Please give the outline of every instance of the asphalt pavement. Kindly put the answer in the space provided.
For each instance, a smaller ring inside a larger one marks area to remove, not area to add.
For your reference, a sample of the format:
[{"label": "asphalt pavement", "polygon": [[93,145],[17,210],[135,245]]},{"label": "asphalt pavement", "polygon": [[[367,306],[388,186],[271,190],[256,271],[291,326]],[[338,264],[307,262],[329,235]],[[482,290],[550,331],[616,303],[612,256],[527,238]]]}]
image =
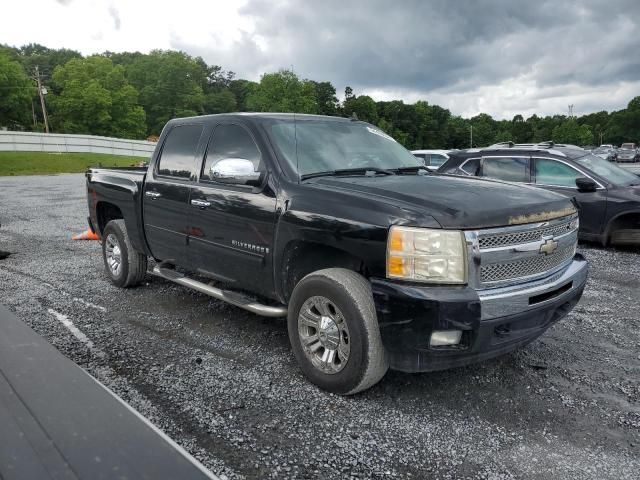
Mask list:
[{"label": "asphalt pavement", "polygon": [[71,236],[86,229],[87,206],[83,175],[0,177],[0,249],[11,254],[0,261],[0,301],[71,360],[87,370],[145,416],[221,478],[504,478],[638,479],[640,461],[640,252],[615,250],[583,245],[580,249],[591,263],[591,275],[582,301],[568,317],[529,346],[498,359],[473,366],[429,374],[390,373],[374,388],[354,397],[345,398],[325,393],[312,385],[301,375],[289,347],[285,320],[262,318],[160,279],[149,277],[144,286],[123,291],[111,285],[104,274],[99,242],[71,242]]}]

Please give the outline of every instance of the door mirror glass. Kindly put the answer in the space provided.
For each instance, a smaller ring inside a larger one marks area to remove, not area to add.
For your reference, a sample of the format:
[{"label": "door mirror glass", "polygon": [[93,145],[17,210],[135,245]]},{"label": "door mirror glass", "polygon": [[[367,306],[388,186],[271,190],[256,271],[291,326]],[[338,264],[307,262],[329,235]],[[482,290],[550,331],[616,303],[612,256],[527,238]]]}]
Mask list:
[{"label": "door mirror glass", "polygon": [[594,180],[584,177],[580,177],[575,180],[576,185],[578,189],[578,191],[583,192],[593,192],[597,190],[597,185]]},{"label": "door mirror glass", "polygon": [[225,158],[212,165],[210,171],[210,178],[217,182],[230,184],[243,185],[257,185],[261,178],[260,172],[255,171],[253,162],[247,159],[241,158]]}]

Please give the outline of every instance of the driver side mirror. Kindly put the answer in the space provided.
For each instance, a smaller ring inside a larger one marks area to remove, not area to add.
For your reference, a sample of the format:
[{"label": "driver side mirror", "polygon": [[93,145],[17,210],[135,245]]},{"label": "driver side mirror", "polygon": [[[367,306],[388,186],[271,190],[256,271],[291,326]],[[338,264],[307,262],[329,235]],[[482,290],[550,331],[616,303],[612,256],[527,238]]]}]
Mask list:
[{"label": "driver side mirror", "polygon": [[250,160],[242,158],[227,158],[219,161],[210,167],[210,178],[215,181],[222,183],[240,185],[257,185],[261,179],[261,173],[254,170],[254,164]]},{"label": "driver side mirror", "polygon": [[594,180],[584,177],[578,177],[575,181],[577,188],[579,192],[595,192],[597,189],[597,185]]}]

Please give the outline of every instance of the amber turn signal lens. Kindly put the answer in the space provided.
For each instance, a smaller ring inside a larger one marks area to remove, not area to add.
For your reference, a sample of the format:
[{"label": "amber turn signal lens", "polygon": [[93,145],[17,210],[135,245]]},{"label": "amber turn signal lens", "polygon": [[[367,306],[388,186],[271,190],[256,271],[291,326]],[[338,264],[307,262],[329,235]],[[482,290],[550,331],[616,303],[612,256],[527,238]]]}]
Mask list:
[{"label": "amber turn signal lens", "polygon": [[390,233],[389,244],[389,250],[392,252],[403,252],[403,243],[404,245],[403,239],[404,235],[402,231],[398,230],[391,229]]},{"label": "amber turn signal lens", "polygon": [[388,270],[389,274],[399,276],[404,276],[405,272],[405,265],[406,259],[402,257],[398,256],[389,256],[388,261]]}]

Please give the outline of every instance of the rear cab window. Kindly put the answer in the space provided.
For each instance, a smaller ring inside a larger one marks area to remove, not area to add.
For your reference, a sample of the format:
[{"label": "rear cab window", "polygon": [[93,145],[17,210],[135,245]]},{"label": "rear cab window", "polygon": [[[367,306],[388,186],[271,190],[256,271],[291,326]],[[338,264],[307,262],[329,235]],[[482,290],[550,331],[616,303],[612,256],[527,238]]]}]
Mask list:
[{"label": "rear cab window", "polygon": [[482,157],[481,176],[511,182],[526,183],[530,183],[530,161],[529,157],[508,156],[500,157]]},{"label": "rear cab window", "polygon": [[178,125],[172,128],[165,139],[160,156],[157,168],[158,175],[165,176],[174,177],[182,179],[188,179],[192,176],[194,168],[196,154],[203,128],[201,124],[194,125]]}]

